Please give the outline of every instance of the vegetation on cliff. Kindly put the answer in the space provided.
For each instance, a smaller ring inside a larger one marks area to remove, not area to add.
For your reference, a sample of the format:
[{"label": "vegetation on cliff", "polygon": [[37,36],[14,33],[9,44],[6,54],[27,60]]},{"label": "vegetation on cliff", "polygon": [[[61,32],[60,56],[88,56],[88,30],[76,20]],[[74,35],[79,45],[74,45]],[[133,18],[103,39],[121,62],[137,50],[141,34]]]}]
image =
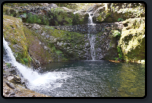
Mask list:
[{"label": "vegetation on cliff", "polygon": [[[107,53],[104,59],[110,59],[130,61],[131,62],[136,61],[140,61],[145,59],[145,17],[144,19],[145,13],[145,5],[141,3],[86,3],[82,4],[68,3],[63,4],[61,3],[52,4],[46,3],[22,3],[24,4],[16,3],[11,4],[7,3],[3,5],[3,22],[3,28],[4,38],[11,44],[9,44],[15,54],[16,60],[26,65],[30,65],[31,63],[35,64],[43,64],[48,63],[52,61],[57,61],[78,60],[85,59],[88,55],[89,51],[88,47],[90,47],[88,39],[86,34],[84,34],[62,30],[57,30],[52,26],[69,25],[78,25],[83,24],[88,22],[88,14],[84,13],[84,11],[87,12],[94,11],[94,22],[98,23],[103,22],[116,22],[118,21],[123,23],[123,29],[119,30],[115,28],[109,30],[105,27],[103,31],[97,34],[96,40],[96,49],[102,45],[103,54]],[[73,12],[77,10],[81,11],[76,13]],[[37,29],[32,29],[36,27],[34,26],[40,27]],[[103,35],[110,35],[104,37]],[[35,24],[39,24],[38,26]],[[27,25],[24,24],[27,23]],[[82,49],[85,48],[85,50]]]}]

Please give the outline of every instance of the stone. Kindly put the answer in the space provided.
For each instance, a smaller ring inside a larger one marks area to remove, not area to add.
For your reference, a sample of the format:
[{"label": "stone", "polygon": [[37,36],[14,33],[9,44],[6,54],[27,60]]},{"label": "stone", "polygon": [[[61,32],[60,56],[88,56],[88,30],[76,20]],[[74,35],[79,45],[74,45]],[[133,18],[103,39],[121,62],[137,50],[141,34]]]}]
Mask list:
[{"label": "stone", "polygon": [[13,93],[10,93],[10,95],[15,95],[15,92],[11,92]]},{"label": "stone", "polygon": [[47,46],[44,46],[44,48],[45,50],[49,50]]},{"label": "stone", "polygon": [[65,7],[64,7],[60,7],[67,12],[71,12],[72,14],[73,10]]},{"label": "stone", "polygon": [[8,76],[7,78],[10,82],[15,83],[21,83],[21,78],[17,76],[13,75],[15,76]]},{"label": "stone", "polygon": [[7,86],[13,89],[15,89],[15,87],[12,83],[8,82],[5,82]]},{"label": "stone", "polygon": [[44,32],[40,35],[44,36],[46,33]]},{"label": "stone", "polygon": [[33,29],[37,30],[41,28],[41,26],[37,24],[34,24],[32,28]]},{"label": "stone", "polygon": [[49,35],[46,35],[47,40],[49,37]]},{"label": "stone", "polygon": [[89,48],[90,46],[89,42],[88,44],[87,42],[85,45],[86,48]]},{"label": "stone", "polygon": [[5,90],[4,93],[8,95],[10,93],[9,89],[7,90]]},{"label": "stone", "polygon": [[48,6],[48,7],[53,8],[57,8],[58,6],[56,4],[52,3],[49,5]]}]

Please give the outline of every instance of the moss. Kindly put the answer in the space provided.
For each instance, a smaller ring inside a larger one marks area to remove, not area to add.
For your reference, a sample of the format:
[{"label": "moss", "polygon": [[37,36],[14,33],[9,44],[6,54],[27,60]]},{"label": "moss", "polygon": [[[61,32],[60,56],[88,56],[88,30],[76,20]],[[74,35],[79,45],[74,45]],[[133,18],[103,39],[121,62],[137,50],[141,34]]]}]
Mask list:
[{"label": "moss", "polygon": [[72,58],[76,58],[77,56],[75,55],[77,55],[74,51],[73,53],[75,46],[76,44],[79,47],[80,42],[81,44],[85,44],[84,43],[83,41],[82,43],[84,35],[74,32],[65,31],[63,30],[59,30],[55,29],[50,26],[44,26],[43,25],[42,30],[46,32],[45,33],[50,35],[51,36],[52,36],[57,39],[57,43],[58,42],[62,41],[62,43],[65,42],[63,43],[68,43],[68,45],[73,51],[71,51],[71,52],[65,49],[66,47],[67,49],[67,45],[58,46],[57,47],[56,42],[53,42],[48,39],[44,39],[43,37],[39,36],[38,36],[41,41],[42,41],[46,44],[48,45],[48,46],[51,50],[52,54],[54,58],[53,57],[54,62],[56,59],[57,61],[59,56],[60,60],[61,61],[70,60]]},{"label": "moss", "polygon": [[[3,15],[3,31],[4,37],[9,43],[10,41],[10,46],[13,52],[17,53],[18,55],[16,56],[16,60],[20,62],[24,62],[22,60],[23,58],[27,58],[28,60],[29,62],[28,61],[27,65],[30,65],[31,60],[28,59],[29,58],[28,51],[27,47],[28,48],[27,40],[24,34],[22,21],[20,19],[9,16]],[[25,62],[24,63],[25,65]]]},{"label": "moss", "polygon": [[44,49],[39,43],[39,42],[43,42],[38,38],[37,38],[39,34],[35,33],[37,32],[32,31],[26,27],[24,27],[24,32],[27,39],[27,44],[28,42],[29,48],[28,49],[31,56],[36,59],[39,60],[41,64],[45,64],[49,62],[49,61],[53,61],[52,58],[51,54],[47,51],[45,50]]},{"label": "moss", "polygon": [[[121,36],[119,43],[120,47],[121,45],[122,51],[123,53],[126,61],[130,61],[132,62],[145,59],[145,36],[144,38],[145,34],[145,23],[143,22],[139,22],[144,20],[144,18],[138,18],[134,19],[130,19],[123,22],[125,26],[125,28],[123,28]],[[136,22],[137,20],[138,22],[138,23]]]},{"label": "moss", "polygon": [[99,17],[98,15],[97,21],[102,21],[102,19],[101,14]]}]

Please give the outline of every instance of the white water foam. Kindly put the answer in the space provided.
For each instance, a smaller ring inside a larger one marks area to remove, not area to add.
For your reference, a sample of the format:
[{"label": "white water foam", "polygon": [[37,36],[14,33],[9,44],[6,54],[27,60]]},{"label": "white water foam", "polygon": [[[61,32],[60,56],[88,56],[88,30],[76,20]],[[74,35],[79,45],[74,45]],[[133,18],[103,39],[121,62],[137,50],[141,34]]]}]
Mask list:
[{"label": "white water foam", "polygon": [[71,76],[66,74],[66,72],[48,72],[44,74],[41,74],[37,72],[39,71],[34,71],[30,68],[26,67],[27,66],[20,64],[22,63],[17,62],[10,47],[9,47],[7,42],[5,40],[3,36],[3,45],[8,57],[9,57],[9,61],[6,61],[10,63],[17,68],[22,75],[24,79],[26,79],[28,82],[27,86],[28,88],[33,90],[35,89],[39,90],[37,89],[45,89],[49,88],[54,89],[58,87],[61,87],[63,83],[61,82],[62,83],[57,83],[56,81],[61,79],[63,80],[64,78],[64,82],[68,77],[72,77]]}]

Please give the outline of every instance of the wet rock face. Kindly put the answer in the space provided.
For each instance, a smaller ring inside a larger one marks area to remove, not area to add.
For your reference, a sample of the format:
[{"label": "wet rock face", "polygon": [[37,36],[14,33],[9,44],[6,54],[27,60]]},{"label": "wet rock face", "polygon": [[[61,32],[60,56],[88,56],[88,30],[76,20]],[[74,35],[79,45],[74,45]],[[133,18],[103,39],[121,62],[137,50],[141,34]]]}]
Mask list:
[{"label": "wet rock face", "polygon": [[68,31],[73,32],[77,32],[85,34],[88,33],[88,30],[91,32],[89,33],[96,34],[100,32],[104,30],[102,29],[109,29],[107,30],[118,29],[122,29],[123,27],[122,23],[120,22],[116,22],[114,23],[105,23],[93,25],[89,25],[85,24],[86,25],[81,25],[67,26],[55,26],[54,25],[55,29]]},{"label": "wet rock face", "polygon": [[[55,46],[56,49],[60,50],[63,54],[67,56],[69,60],[91,60],[90,47],[90,43],[88,37],[88,25],[76,25],[74,26],[57,26],[53,27],[53,25],[49,30],[48,28],[49,32],[47,31],[42,31],[43,27],[39,27],[41,28],[38,33],[40,33],[40,35],[39,36],[46,41],[47,41],[46,43],[39,43],[42,47],[43,45],[44,50],[48,51],[48,52],[53,54],[50,47],[46,45],[47,43],[47,42],[50,43]],[[111,32],[111,30],[116,29],[121,30],[123,27],[122,23],[117,22],[115,23],[109,23],[97,24],[94,28],[96,29],[93,31],[94,30],[89,30],[93,32],[96,37],[95,43],[96,59],[99,60],[104,59],[108,59],[108,58],[112,59],[117,56],[117,51],[116,48],[117,43],[114,39],[114,42],[112,42],[112,38],[110,38]],[[85,32],[82,32],[81,37],[78,37],[72,33],[72,31],[81,32],[82,29],[82,31],[84,30]],[[25,26],[26,24],[28,28],[33,28],[34,25],[32,24],[27,24],[26,22]],[[56,34],[61,35],[62,35],[62,38],[58,37],[55,37]],[[61,54],[56,57],[58,58],[62,58]],[[59,34],[63,32],[63,31],[61,30],[64,30],[65,34]],[[66,35],[66,38],[63,38],[63,35]],[[113,51],[111,55],[110,49],[111,50]],[[67,38],[71,35],[71,36],[68,40]],[[51,33],[56,33],[52,35]],[[38,29],[34,29],[32,30],[36,30]],[[53,57],[54,58],[55,58],[54,54]],[[49,31],[52,30],[52,32]],[[97,32],[94,32],[95,30]],[[116,49],[111,49],[114,48]],[[115,51],[116,53],[114,53]],[[55,29],[52,29],[53,28]]]}]

